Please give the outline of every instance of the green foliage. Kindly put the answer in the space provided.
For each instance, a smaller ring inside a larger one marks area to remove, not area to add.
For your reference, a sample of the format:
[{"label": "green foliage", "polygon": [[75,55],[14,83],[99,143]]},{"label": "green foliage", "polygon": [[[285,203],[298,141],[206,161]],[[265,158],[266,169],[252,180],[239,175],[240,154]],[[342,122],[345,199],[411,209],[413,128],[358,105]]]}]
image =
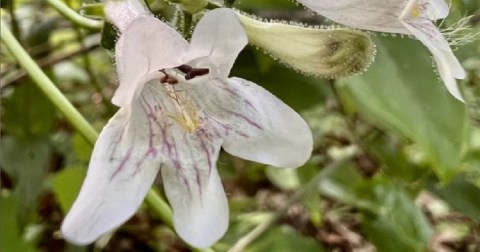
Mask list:
[{"label": "green foliage", "polygon": [[69,210],[73,203],[80,190],[81,186],[86,175],[86,169],[83,167],[66,167],[65,169],[53,175],[53,191],[55,194],[62,210],[65,214]]},{"label": "green foliage", "polygon": [[453,177],[458,171],[469,129],[469,123],[464,104],[454,99],[444,88],[434,73],[431,60],[428,56],[427,51],[418,41],[403,39],[383,38],[377,40],[378,55],[375,62],[367,72],[360,76],[342,80],[343,87],[348,94],[348,100],[352,100],[361,112],[383,127],[395,130],[417,143],[427,153],[437,175],[444,181]]}]

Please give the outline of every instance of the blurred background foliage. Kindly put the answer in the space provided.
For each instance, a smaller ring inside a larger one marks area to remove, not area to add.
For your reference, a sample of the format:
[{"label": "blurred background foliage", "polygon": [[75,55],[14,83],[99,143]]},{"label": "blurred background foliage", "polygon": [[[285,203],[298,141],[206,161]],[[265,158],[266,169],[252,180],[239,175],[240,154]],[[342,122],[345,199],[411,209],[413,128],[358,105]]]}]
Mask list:
[{"label": "blurred background foliage", "polygon": [[[231,225],[225,237],[212,248],[216,251],[226,251],[255,227],[274,217],[278,219],[244,251],[480,251],[480,40],[458,46],[455,52],[468,73],[467,80],[460,81],[467,103],[460,103],[447,93],[435,71],[430,54],[420,42],[404,37],[371,33],[377,48],[376,61],[363,74],[332,80],[304,76],[278,63],[258,48],[248,47],[241,53],[231,74],[251,80],[265,87],[303,115],[313,130],[315,146],[311,161],[296,170],[282,170],[242,160],[222,152],[218,166],[230,202]],[[58,234],[59,225],[76,196],[84,178],[92,147],[64,119],[19,66],[2,44],[1,57],[1,160],[0,251],[189,251],[188,247],[147,208],[142,207],[135,216],[112,235],[108,243],[100,241],[94,245],[79,247],[66,243]],[[114,40],[115,32],[110,26],[101,31],[81,29],[64,18],[44,1],[24,0],[3,0],[1,4],[2,21],[7,23],[16,37],[66,96],[98,131],[116,111],[110,100],[116,86],[116,77],[111,50]],[[238,0],[233,7],[266,18],[292,20],[313,25],[334,25],[288,0]],[[473,15],[469,22],[472,34],[480,32],[480,3],[476,0],[453,0],[450,15],[441,25],[444,29],[463,17]],[[102,15],[101,5],[95,0],[64,0],[69,7],[95,19]],[[168,19],[174,15],[175,7],[162,0],[152,0],[148,2],[154,12]],[[346,164],[334,167],[327,166],[333,161],[353,155]],[[314,186],[307,186],[315,176]],[[297,200],[290,200],[293,194],[299,196]]]}]

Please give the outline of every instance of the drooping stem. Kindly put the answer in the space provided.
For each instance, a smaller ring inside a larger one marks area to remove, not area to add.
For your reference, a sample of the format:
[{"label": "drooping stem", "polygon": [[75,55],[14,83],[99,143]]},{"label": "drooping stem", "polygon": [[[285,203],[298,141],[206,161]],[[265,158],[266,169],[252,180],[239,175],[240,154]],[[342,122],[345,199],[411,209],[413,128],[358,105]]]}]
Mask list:
[{"label": "drooping stem", "polygon": [[310,192],[316,188],[321,180],[326,177],[326,176],[330,171],[343,164],[350,158],[350,156],[335,161],[324,168],[312,179],[299,190],[291,197],[287,201],[284,205],[277,210],[273,215],[265,221],[261,223],[257,226],[251,231],[241,238],[227,251],[230,252],[241,252],[245,250],[248,245],[254,241],[264,233],[287,212],[290,207],[294,204],[300,200],[309,192]]},{"label": "drooping stem", "polygon": [[68,7],[63,1],[59,0],[46,0],[47,3],[58,11],[62,15],[73,23],[83,28],[95,30],[101,30],[103,26],[103,22],[85,17],[79,14],[73,10]]}]

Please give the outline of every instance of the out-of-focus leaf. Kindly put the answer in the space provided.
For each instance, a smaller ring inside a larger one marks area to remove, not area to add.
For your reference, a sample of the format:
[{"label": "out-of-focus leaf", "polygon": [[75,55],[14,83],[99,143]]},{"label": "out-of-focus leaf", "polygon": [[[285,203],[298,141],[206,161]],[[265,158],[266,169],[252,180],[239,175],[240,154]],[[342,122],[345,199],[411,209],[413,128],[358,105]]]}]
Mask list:
[{"label": "out-of-focus leaf", "polygon": [[[339,201],[353,205],[364,211],[362,211],[364,218],[362,223],[374,244],[378,246],[379,251],[400,251],[391,249],[399,248],[389,245],[399,243],[399,247],[404,246],[407,251],[425,251],[432,232],[430,227],[425,217],[420,209],[415,204],[402,187],[390,182],[388,178],[378,176],[371,179],[366,179],[361,176],[358,171],[350,166],[343,166],[327,172],[325,179],[320,182],[319,188],[322,193]],[[391,236],[388,244],[384,244],[386,237],[378,235],[387,233]]]},{"label": "out-of-focus leaf", "polygon": [[88,162],[89,159],[93,148],[90,143],[86,141],[84,137],[77,133],[74,133],[72,137],[72,147],[74,152],[78,158],[82,161]]},{"label": "out-of-focus leaf", "polygon": [[58,201],[65,214],[68,211],[73,203],[79,192],[84,179],[86,175],[86,169],[83,167],[68,167],[55,174],[53,178],[53,190]]},{"label": "out-of-focus leaf", "polygon": [[48,142],[41,140],[22,141],[8,136],[2,138],[1,143],[2,147],[0,151],[1,153],[1,166],[8,172],[10,176],[16,179],[15,195],[18,195],[18,201],[22,207],[18,210],[17,215],[22,226],[31,218],[36,206],[37,198],[41,191],[42,186],[47,173],[48,163],[51,151]]},{"label": "out-of-focus leaf", "polygon": [[323,247],[317,242],[312,238],[303,236],[298,233],[290,227],[283,225],[285,226],[275,227],[272,228],[258,240],[250,245],[244,252],[263,252],[267,251],[284,252],[300,251],[305,252],[320,252],[325,251]]},{"label": "out-of-focus leaf", "polygon": [[106,49],[109,50],[113,51],[115,48],[115,44],[117,40],[118,37],[118,33],[114,25],[109,22],[105,21],[101,36],[101,46]]},{"label": "out-of-focus leaf", "polygon": [[[335,199],[355,206],[364,209],[368,209],[374,212],[377,207],[374,202],[375,200],[373,194],[361,188],[369,188],[368,183],[356,169],[350,165],[345,165],[325,172],[326,173],[325,178],[319,184],[319,189],[321,193]],[[361,195],[357,194],[361,193]]]},{"label": "out-of-focus leaf", "polygon": [[51,130],[56,116],[54,107],[45,97],[38,88],[29,81],[28,81],[17,87],[16,87],[13,95],[4,101],[5,105],[5,114],[2,119],[2,125],[5,131],[14,136],[23,139],[29,139],[34,136],[38,136],[46,134]]},{"label": "out-of-focus leaf", "polygon": [[462,150],[469,130],[465,106],[464,104],[454,99],[446,90],[435,74],[428,52],[418,41],[403,39],[383,38],[376,40],[378,47],[378,54],[375,62],[365,74],[358,76],[341,80],[342,89],[359,109],[363,113],[379,125],[396,130],[417,143],[429,154],[435,171],[442,181],[448,180],[454,175],[461,159]]},{"label": "out-of-focus leaf", "polygon": [[22,234],[19,228],[16,218],[13,218],[17,213],[19,209],[18,205],[17,198],[11,195],[6,195],[2,194],[0,197],[0,251],[4,251],[7,252],[12,251],[31,252],[36,251],[32,243],[23,239]]},{"label": "out-of-focus leaf", "polygon": [[450,183],[444,186],[440,185],[430,184],[430,188],[435,194],[439,196],[444,200],[449,203],[452,208],[464,214],[477,221],[480,221],[480,189],[466,180],[462,177],[457,177]]},{"label": "out-of-focus leaf", "polygon": [[35,59],[38,58],[47,56],[50,52],[50,45],[49,41],[51,33],[57,28],[58,20],[55,18],[48,18],[50,19],[43,20],[39,22],[34,22],[31,27],[30,26],[25,40],[28,47],[42,47],[41,53],[33,55]]},{"label": "out-of-focus leaf", "polygon": [[[403,247],[406,249],[401,251],[419,251],[417,252],[427,251],[428,242],[432,234],[432,231],[425,216],[423,214],[420,208],[415,205],[414,200],[408,197],[406,193],[390,185],[380,184],[372,188],[378,194],[377,203],[381,208],[377,219],[365,219],[362,223],[366,228],[367,234],[372,241],[377,247],[378,251],[393,252],[399,251],[399,247]],[[377,234],[381,232],[390,233],[389,240]],[[391,244],[398,244],[398,246],[389,251]],[[384,244],[388,241],[389,244]]]},{"label": "out-of-focus leaf", "polygon": [[267,169],[265,170],[267,178],[274,184],[278,187],[284,190],[293,190],[299,187],[300,186],[300,182],[297,174],[297,170],[295,169],[281,169],[274,167],[267,167]]}]

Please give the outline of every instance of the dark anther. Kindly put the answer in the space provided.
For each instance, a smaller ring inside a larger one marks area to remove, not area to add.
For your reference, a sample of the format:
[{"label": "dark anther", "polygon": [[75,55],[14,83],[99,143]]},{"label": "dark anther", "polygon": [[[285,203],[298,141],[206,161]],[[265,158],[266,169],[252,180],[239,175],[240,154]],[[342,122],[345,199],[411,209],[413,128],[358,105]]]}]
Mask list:
[{"label": "dark anther", "polygon": [[196,68],[191,71],[195,73],[193,74],[196,76],[201,76],[205,75],[209,73],[209,69],[207,68]]},{"label": "dark anther", "polygon": [[160,81],[162,84],[167,83],[167,79],[168,77],[169,76],[165,75],[161,77],[160,80]]},{"label": "dark anther", "polygon": [[192,71],[188,72],[185,76],[185,80],[189,80],[195,78],[195,73]]},{"label": "dark anther", "polygon": [[198,76],[202,76],[207,74],[209,73],[209,69],[207,68],[192,68],[192,70],[185,75],[185,79],[188,80],[192,79]]},{"label": "dark anther", "polygon": [[171,85],[176,84],[178,83],[178,80],[175,78],[170,76],[167,76],[166,81],[168,84],[173,84]]},{"label": "dark anther", "polygon": [[158,71],[161,72],[164,74],[161,78],[160,76],[160,83],[164,84],[167,83],[173,85],[173,84],[177,84],[178,82],[179,81],[175,78],[167,74],[164,69],[162,69]]},{"label": "dark anther", "polygon": [[181,65],[175,68],[179,69],[178,70],[185,74],[187,74],[191,71],[192,71],[193,68],[191,66],[187,65]]}]

